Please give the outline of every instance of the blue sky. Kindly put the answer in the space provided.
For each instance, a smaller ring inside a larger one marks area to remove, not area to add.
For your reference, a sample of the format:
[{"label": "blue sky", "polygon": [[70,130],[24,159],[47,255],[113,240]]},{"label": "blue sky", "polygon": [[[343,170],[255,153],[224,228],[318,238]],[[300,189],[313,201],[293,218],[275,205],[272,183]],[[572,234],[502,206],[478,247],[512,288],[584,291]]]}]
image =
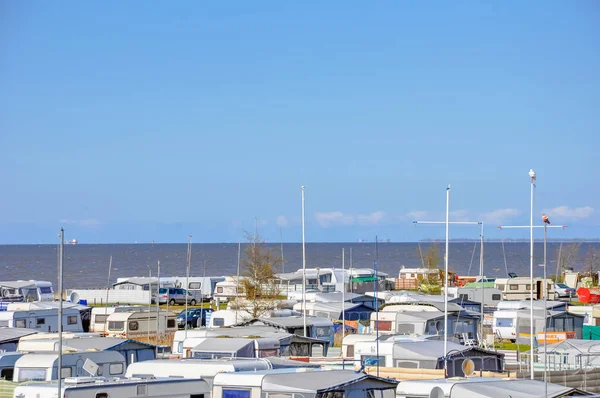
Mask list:
[{"label": "blue sky", "polygon": [[[600,142],[600,6],[593,0],[576,1],[433,2],[329,2],[233,1],[228,3],[135,1],[125,2],[40,2],[4,1],[0,3],[0,109],[1,196],[0,243],[55,242],[58,229],[64,225],[67,237],[86,242],[183,242],[191,232],[195,242],[239,241],[258,219],[262,236],[269,241],[279,240],[281,226],[285,241],[300,241],[300,185],[306,185],[307,241],[354,241],[378,236],[400,242],[443,235],[443,228],[412,226],[414,218],[443,219],[446,184],[452,184],[452,220],[484,220],[488,225],[529,223],[529,168],[538,172],[535,218],[546,210],[554,223],[570,225],[563,237],[598,237],[600,202],[599,166],[596,155]],[[524,231],[501,232],[489,227],[488,237],[526,237]],[[455,227],[452,236],[477,237],[476,229]]]}]

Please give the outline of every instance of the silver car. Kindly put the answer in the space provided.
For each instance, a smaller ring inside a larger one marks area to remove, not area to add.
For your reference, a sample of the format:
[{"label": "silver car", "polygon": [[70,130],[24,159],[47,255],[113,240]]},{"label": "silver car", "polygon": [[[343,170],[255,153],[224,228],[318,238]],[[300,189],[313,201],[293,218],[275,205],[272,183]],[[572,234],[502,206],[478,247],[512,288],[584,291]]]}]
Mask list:
[{"label": "silver car", "polygon": [[160,288],[158,296],[159,304],[164,304],[168,303],[172,305],[178,304],[185,305],[186,299],[186,292],[188,304],[195,306],[197,301],[194,296],[189,292],[184,289],[178,288]]},{"label": "silver car", "polygon": [[554,286],[554,299],[558,299],[562,297],[569,297],[569,298],[575,295],[576,294],[576,290],[575,289],[568,286],[563,283],[555,283]]}]

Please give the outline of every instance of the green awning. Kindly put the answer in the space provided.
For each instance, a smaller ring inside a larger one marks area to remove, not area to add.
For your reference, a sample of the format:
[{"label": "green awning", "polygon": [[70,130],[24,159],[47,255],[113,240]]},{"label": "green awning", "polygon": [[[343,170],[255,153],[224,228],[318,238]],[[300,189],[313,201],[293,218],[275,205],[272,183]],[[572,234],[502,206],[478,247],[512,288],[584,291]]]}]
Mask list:
[{"label": "green awning", "polygon": [[351,279],[350,281],[354,283],[367,282],[374,282],[378,279],[373,276],[368,276],[370,277],[356,277]]}]

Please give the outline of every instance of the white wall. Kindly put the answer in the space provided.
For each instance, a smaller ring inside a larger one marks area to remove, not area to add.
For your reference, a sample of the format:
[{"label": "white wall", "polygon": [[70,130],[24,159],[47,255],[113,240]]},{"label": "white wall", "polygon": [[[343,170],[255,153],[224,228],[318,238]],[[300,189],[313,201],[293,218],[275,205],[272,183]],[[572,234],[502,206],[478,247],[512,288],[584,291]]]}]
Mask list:
[{"label": "white wall", "polygon": [[[113,304],[117,303],[124,304],[149,304],[150,300],[150,292],[141,290],[132,290],[108,289],[108,303]],[[80,300],[87,300],[87,305],[96,304],[107,304],[107,289],[75,289],[67,292],[68,294],[67,298],[72,298],[74,293],[76,293]]]}]

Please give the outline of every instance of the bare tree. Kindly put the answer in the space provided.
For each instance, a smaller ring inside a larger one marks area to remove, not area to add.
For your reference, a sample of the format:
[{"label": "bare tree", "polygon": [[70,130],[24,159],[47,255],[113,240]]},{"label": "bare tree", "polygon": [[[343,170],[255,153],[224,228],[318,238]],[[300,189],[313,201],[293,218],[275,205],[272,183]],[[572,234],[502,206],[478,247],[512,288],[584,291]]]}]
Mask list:
[{"label": "bare tree", "polygon": [[439,248],[437,242],[434,242],[432,246],[428,249],[427,254],[425,260],[425,265],[426,265],[428,269],[439,269],[439,263],[441,258]]},{"label": "bare tree", "polygon": [[563,271],[567,269],[572,269],[578,258],[579,249],[581,245],[581,242],[577,243],[573,243],[563,246],[559,247],[557,250],[557,260],[560,271]]},{"label": "bare tree", "polygon": [[243,274],[244,278],[239,281],[246,295],[247,309],[252,318],[257,318],[276,308],[279,301],[280,291],[274,280],[275,272],[281,264],[281,258],[279,257],[262,242],[258,234],[250,235],[249,233],[247,237],[250,244],[244,249],[244,255],[243,264],[244,272]]},{"label": "bare tree", "polygon": [[600,270],[600,251],[592,247],[590,247],[583,260],[583,272],[590,272],[590,277],[594,278],[593,274]]},{"label": "bare tree", "polygon": [[[426,278],[419,280],[419,284],[418,289],[423,292],[429,294],[436,294],[442,291],[439,285],[440,275],[439,273],[427,273]],[[432,246],[429,248],[423,261],[425,267],[430,270],[439,270],[439,265],[441,256],[437,242],[434,242]]]}]

